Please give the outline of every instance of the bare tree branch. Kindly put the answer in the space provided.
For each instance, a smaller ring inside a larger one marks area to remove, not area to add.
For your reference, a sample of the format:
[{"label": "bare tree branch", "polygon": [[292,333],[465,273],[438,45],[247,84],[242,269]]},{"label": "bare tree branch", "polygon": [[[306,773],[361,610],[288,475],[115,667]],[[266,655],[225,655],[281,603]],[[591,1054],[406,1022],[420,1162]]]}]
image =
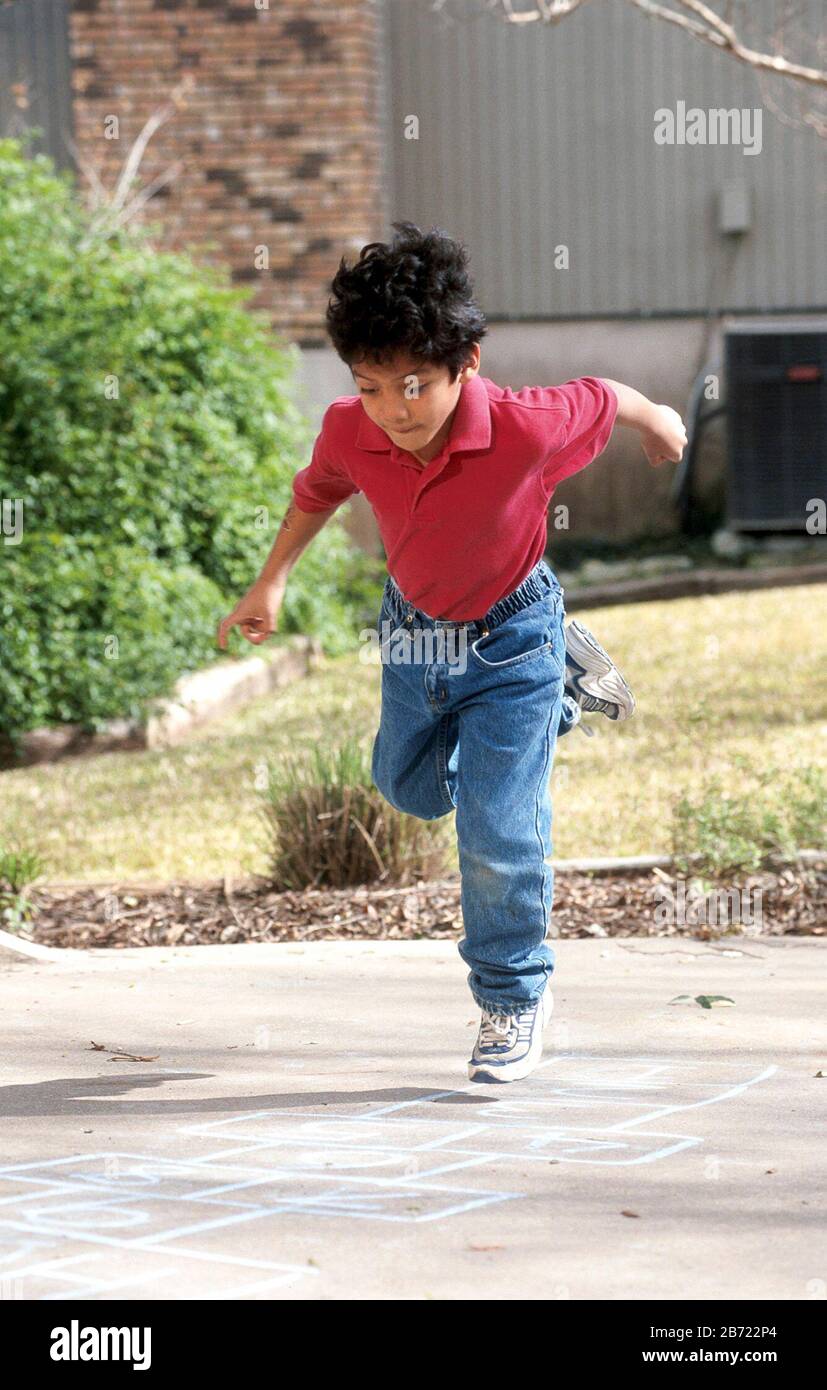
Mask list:
[{"label": "bare tree branch", "polygon": [[129,198],[134,183],[149,142],[154,134],[179,109],[186,105],[186,97],[194,82],[192,74],[187,73],[173,90],[168,101],[149,116],[128,153],[114,190],[108,194],[96,172],[80,156],[73,142],[67,141],[81,169],[95,190],[96,205],[92,221],[80,244],[80,249],[85,249],[96,240],[104,240],[125,224],[145,206],[160,188],[171,182],[181,172],[182,162],[178,161],[159,174],[142,190]]},{"label": "bare tree branch", "polygon": [[158,190],[176,178],[183,168],[183,161],[178,161],[154,179],[125,206],[112,225],[114,229],[124,224],[149,202]]},{"label": "bare tree branch", "polygon": [[93,193],[93,211],[95,211],[105,203],[107,196],[106,190],[93,165],[84,158],[72,136],[65,132],[62,136],[63,142],[74,160],[76,165],[92,187]]},{"label": "bare tree branch", "polygon": [[740,60],[755,68],[769,70],[791,79],[827,87],[827,71],[791,62],[783,56],[764,53],[749,47],[740,41],[734,29],[700,0],[672,0],[676,4],[698,16],[698,22],[653,0],[627,0],[634,6],[647,14],[677,25],[701,40],[727,51]]},{"label": "bare tree branch", "polygon": [[[485,0],[486,8],[492,10],[501,9],[503,17],[510,23],[519,24],[539,21],[551,24],[563,19],[587,2],[587,0],[537,0],[537,8],[530,10],[514,10],[513,0]],[[445,10],[447,0],[432,0],[432,10],[437,13]]]},{"label": "bare tree branch", "polygon": [[[703,0],[670,0],[669,4],[656,0],[622,0],[650,17],[675,25],[691,36],[730,54],[734,58],[758,70],[766,70],[789,80],[827,88],[827,70],[792,61],[782,53],[765,51],[750,46],[739,37],[734,22],[735,0],[725,0],[725,18]],[[515,10],[513,0],[488,0],[485,7],[498,13],[506,22],[516,24],[539,22],[551,24],[569,16],[588,0],[537,0],[533,8]],[[448,0],[434,0],[432,7],[435,11],[444,11]]]}]

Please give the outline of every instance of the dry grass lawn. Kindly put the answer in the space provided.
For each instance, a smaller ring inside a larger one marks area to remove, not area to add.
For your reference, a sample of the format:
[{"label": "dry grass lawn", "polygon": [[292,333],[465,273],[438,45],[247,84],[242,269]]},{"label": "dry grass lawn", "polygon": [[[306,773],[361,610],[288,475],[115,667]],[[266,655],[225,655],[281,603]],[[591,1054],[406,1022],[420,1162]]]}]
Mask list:
[{"label": "dry grass lawn", "polygon": [[[704,774],[718,772],[737,780],[731,759],[738,753],[785,769],[795,764],[825,766],[827,732],[827,585],[711,596],[577,612],[613,656],[633,688],[638,704],[634,719],[617,728],[601,716],[587,716],[597,732],[590,740],[576,729],[558,743],[553,782],[555,857],[669,852],[671,809],[676,796],[696,789]],[[187,746],[163,752],[114,754],[1,773],[0,837],[15,830],[45,856],[48,881],[196,880],[263,870],[266,863],[256,787],[265,759],[352,733],[371,743],[379,712],[379,667],[361,662],[358,647],[287,690],[264,697],[220,725],[202,731]]]}]

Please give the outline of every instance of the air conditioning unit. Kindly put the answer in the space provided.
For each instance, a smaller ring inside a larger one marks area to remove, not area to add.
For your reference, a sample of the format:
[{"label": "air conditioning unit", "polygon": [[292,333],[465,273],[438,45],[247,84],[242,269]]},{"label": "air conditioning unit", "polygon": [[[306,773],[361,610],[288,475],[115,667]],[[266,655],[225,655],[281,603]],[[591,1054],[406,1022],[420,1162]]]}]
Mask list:
[{"label": "air conditioning unit", "polygon": [[805,523],[813,512],[813,499],[827,499],[827,318],[728,321],[723,324],[728,456],[726,519],[729,529],[745,531],[805,531]]}]

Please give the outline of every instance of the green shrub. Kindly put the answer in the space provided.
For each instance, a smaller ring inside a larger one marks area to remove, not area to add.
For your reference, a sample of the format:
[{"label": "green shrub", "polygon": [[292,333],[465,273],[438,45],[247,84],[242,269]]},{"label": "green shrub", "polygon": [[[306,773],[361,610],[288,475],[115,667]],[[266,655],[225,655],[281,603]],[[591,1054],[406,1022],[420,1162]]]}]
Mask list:
[{"label": "green shrub", "polygon": [[[0,592],[12,625],[0,665],[0,732],[12,735],[38,723],[129,715],[148,693],[161,693],[172,677],[222,655],[214,643],[218,618],[229,612],[260,570],[290,498],[293,474],[308,461],[313,434],[291,397],[297,349],[275,341],[264,316],[241,307],[250,292],[229,287],[224,270],[150,247],[146,232],[122,230],[103,240],[89,233],[90,219],[67,174],[58,174],[46,156],[27,158],[16,140],[0,140],[0,498],[22,506],[22,543],[0,543]],[[358,561],[339,520],[333,519],[293,569],[278,632],[310,631],[334,654],[352,642],[357,614],[341,580]],[[103,631],[120,638],[121,659],[102,663],[97,645]],[[230,651],[251,655],[250,645],[233,630]],[[26,617],[37,586],[39,626]],[[77,610],[66,599],[65,585],[78,596]]]},{"label": "green shrub", "polygon": [[449,849],[446,820],[426,821],[398,811],[385,800],[372,781],[370,754],[361,743],[350,738],[334,749],[314,748],[309,752],[267,765],[267,789],[263,792],[262,815],[270,834],[270,883],[278,892],[319,886],[342,887],[368,883],[403,885],[444,873]]},{"label": "green shrub", "polygon": [[672,847],[675,863],[682,872],[700,868],[719,875],[737,869],[756,870],[772,855],[792,861],[797,850],[807,848],[824,849],[827,826],[827,780],[821,768],[810,766],[782,769],[772,766],[760,766],[742,754],[733,758],[733,768],[726,777],[720,774],[705,777],[694,793],[685,790],[673,806]]},{"label": "green shrub", "polygon": [[169,567],[135,547],[94,542],[86,545],[69,536],[26,534],[25,544],[7,548],[3,557],[5,583],[0,598],[0,726],[10,737],[43,724],[71,722],[94,730],[113,717],[140,718],[150,698],[167,694],[180,674],[216,660],[215,631],[225,606],[217,586],[192,566]]}]

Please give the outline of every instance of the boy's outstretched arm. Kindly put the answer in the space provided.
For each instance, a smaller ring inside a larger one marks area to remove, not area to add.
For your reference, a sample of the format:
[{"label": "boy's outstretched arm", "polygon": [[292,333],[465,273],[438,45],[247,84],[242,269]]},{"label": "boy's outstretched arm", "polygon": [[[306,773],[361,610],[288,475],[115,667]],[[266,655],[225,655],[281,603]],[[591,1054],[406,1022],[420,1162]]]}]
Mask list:
[{"label": "boy's outstretched arm", "polygon": [[637,429],[641,438],[641,445],[651,465],[656,466],[665,461],[679,462],[687,442],[686,428],[679,413],[667,405],[655,404],[634,388],[608,378],[600,378],[614,390],[618,400],[616,423]]},{"label": "boy's outstretched arm", "polygon": [[293,498],[289,504],[270,552],[259,576],[231,613],[218,626],[217,645],[226,650],[228,631],[237,625],[245,638],[256,646],[278,629],[278,617],[290,571],[305,548],[331,517],[338,506],[330,509],[307,512],[298,508]]}]

